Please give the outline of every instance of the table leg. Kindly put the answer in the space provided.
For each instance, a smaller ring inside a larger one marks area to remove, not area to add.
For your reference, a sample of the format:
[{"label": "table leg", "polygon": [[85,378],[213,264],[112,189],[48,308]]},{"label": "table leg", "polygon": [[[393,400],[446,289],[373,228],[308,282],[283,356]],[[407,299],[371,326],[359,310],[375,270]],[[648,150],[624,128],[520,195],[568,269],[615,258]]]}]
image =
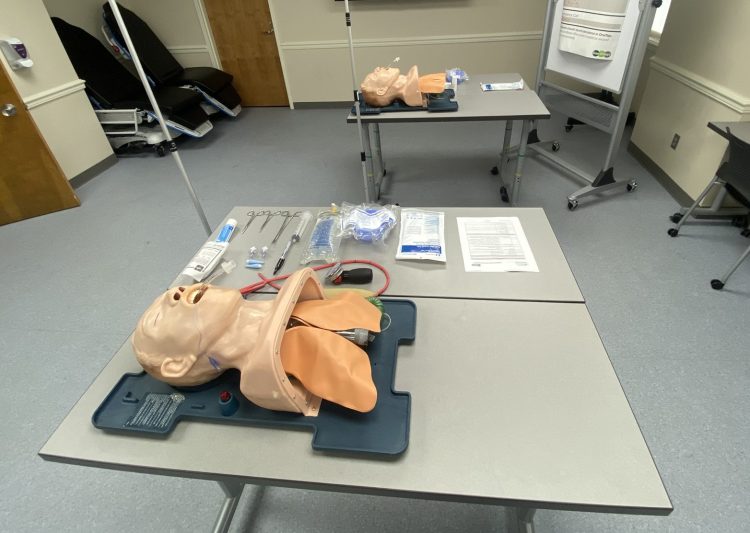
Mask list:
[{"label": "table leg", "polygon": [[517,201],[520,190],[521,181],[526,154],[527,144],[527,140],[530,124],[530,120],[524,120],[523,123],[520,142],[516,164],[516,168],[510,199],[511,206],[516,206]]},{"label": "table leg", "polygon": [[244,487],[244,484],[236,481],[219,481],[218,483],[224,492],[226,497],[221,510],[218,515],[213,529],[213,533],[226,533],[229,529],[231,522]]},{"label": "table leg", "polygon": [[367,203],[373,202],[378,198],[375,190],[373,160],[372,152],[373,154],[370,132],[370,126],[366,123],[362,123],[362,136],[364,141],[367,175],[367,183],[365,193],[365,198]]},{"label": "table leg", "polygon": [[506,508],[507,526],[509,533],[535,533],[535,529],[533,521],[536,509],[530,508],[514,508]]},{"label": "table leg", "polygon": [[381,182],[386,173],[386,170],[383,158],[381,141],[380,128],[378,123],[373,123],[373,130],[374,141],[373,145],[374,151],[373,155],[377,171],[376,175],[378,177],[376,182],[379,188]]},{"label": "table leg", "polygon": [[511,141],[513,126],[513,120],[506,120],[504,137],[503,141],[502,150],[500,154],[500,160],[498,164],[499,174],[502,185],[503,181],[504,170],[508,160],[509,156],[509,150]]}]

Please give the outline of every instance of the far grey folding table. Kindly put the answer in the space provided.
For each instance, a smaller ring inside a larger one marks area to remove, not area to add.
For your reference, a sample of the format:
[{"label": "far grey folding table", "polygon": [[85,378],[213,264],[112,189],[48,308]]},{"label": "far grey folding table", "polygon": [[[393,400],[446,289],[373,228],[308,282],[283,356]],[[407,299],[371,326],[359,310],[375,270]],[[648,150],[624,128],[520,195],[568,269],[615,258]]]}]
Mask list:
[{"label": "far grey folding table", "polygon": [[[380,187],[386,170],[382,155],[380,131],[380,124],[452,122],[469,121],[506,121],[499,171],[501,186],[505,160],[505,154],[509,149],[514,122],[522,122],[522,129],[517,162],[509,199],[512,206],[516,203],[520,188],[526,151],[526,143],[531,121],[549,119],[550,113],[535,92],[525,82],[523,90],[497,91],[482,91],[479,83],[514,82],[522,79],[519,73],[470,74],[472,79],[458,86],[456,100],[460,108],[454,112],[437,112],[419,111],[385,112],[373,115],[362,115],[362,129],[368,165],[368,186],[365,192],[367,201],[375,201],[380,195]],[[347,118],[347,123],[356,123],[356,116],[351,112]]]},{"label": "far grey folding table", "polygon": [[[746,207],[742,206],[736,207],[727,207],[723,206],[725,200],[728,192],[724,187],[720,187],[710,206],[693,208],[692,216],[697,217],[743,217],[748,215],[749,211]],[[712,121],[707,124],[708,128],[728,140],[727,128],[731,129],[733,135],[746,143],[750,143],[750,121],[716,122]],[[671,216],[670,220],[675,223],[678,223],[684,214],[688,211],[688,207],[681,207],[679,211]]]}]

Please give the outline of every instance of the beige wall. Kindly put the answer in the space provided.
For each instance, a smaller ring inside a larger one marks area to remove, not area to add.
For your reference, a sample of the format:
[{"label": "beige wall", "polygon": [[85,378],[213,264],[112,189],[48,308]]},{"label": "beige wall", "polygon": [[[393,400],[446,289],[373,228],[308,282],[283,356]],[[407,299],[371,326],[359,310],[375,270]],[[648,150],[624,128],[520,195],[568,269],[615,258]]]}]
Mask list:
[{"label": "beige wall", "polygon": [[[750,70],[747,66],[747,54],[743,51],[750,48],[750,3],[746,0],[723,0],[719,2],[707,2],[700,0],[680,0],[672,4],[659,47],[651,63],[651,69],[641,105],[641,112],[631,141],[651,159],[687,193],[694,198],[703,190],[713,176],[724,155],[727,143],[705,126],[709,120],[728,121],[750,118]],[[675,132],[682,136],[677,150],[671,150],[670,145]]]},{"label": "beige wall", "polygon": [[0,34],[20,38],[26,45],[35,65],[29,69],[13,71],[9,68],[11,79],[66,176],[70,179],[87,170],[113,153],[85,95],[83,82],[78,79],[62,46],[41,0],[3,0],[0,16]]},{"label": "beige wall", "polygon": [[[375,66],[385,64],[398,55],[402,65],[418,64],[422,73],[440,71],[449,66],[461,66],[471,74],[502,71],[519,72],[531,84],[535,79],[547,0],[368,0],[351,4],[359,80]],[[352,87],[343,2],[328,0],[268,0],[291,102],[317,102],[350,101]],[[204,64],[218,65],[201,0],[121,0],[124,5],[134,10],[148,22],[166,45],[185,66]],[[51,12],[98,35],[101,0],[44,0]],[[597,90],[553,74],[550,78],[578,90]],[[642,75],[632,108],[637,109],[646,77]]]},{"label": "beige wall", "polygon": [[[198,16],[203,8],[201,0],[119,0],[120,4],[132,10],[146,21],[181,64],[186,67],[195,66],[219,66],[218,61],[210,44],[211,40],[210,32],[204,17]],[[50,15],[59,17],[74,25],[81,27],[104,42],[101,32],[102,20],[102,6],[105,0],[43,0]]]},{"label": "beige wall", "polygon": [[[356,49],[357,79],[362,79],[374,66],[388,64],[393,57],[400,56],[403,67],[417,64],[423,73],[441,71],[447,67],[460,66],[472,74],[501,71],[518,71],[529,83],[535,79],[546,1],[542,0],[427,0],[396,3],[391,0],[370,0],[350,3]],[[352,86],[343,3],[330,0],[270,0],[277,40],[284,65],[291,100],[295,102],[350,101]]]}]

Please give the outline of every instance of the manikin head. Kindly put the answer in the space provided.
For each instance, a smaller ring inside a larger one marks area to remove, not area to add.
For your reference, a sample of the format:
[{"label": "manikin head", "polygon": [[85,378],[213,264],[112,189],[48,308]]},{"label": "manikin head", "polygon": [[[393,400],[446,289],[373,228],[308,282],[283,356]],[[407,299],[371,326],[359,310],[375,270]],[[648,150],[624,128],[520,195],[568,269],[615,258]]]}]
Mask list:
[{"label": "manikin head", "polygon": [[400,69],[393,67],[378,67],[365,78],[360,88],[366,103],[378,107],[388,106],[398,99],[410,106],[422,106],[422,96],[418,85],[419,81],[417,67],[412,65],[406,76],[400,74]]},{"label": "manikin head", "polygon": [[[133,337],[133,348],[139,362],[147,372],[156,378],[176,386],[191,386],[206,383],[231,367],[241,371],[240,386],[242,394],[262,408],[317,415],[321,397],[356,410],[367,411],[373,409],[377,397],[367,355],[363,350],[332,331],[361,327],[379,332],[380,312],[361,296],[350,293],[328,301],[309,267],[292,275],[274,300],[246,301],[237,290],[201,284],[170,289],[157,298],[141,317]],[[295,327],[287,327],[292,317]]]},{"label": "manikin head", "polygon": [[406,76],[400,74],[400,69],[388,66],[390,67],[378,67],[365,78],[361,85],[360,89],[367,104],[377,107],[382,107],[390,105],[398,98],[408,105],[418,107],[424,105],[424,95],[430,93],[443,93],[445,86],[445,73],[428,74],[420,77],[416,66],[411,67]]}]

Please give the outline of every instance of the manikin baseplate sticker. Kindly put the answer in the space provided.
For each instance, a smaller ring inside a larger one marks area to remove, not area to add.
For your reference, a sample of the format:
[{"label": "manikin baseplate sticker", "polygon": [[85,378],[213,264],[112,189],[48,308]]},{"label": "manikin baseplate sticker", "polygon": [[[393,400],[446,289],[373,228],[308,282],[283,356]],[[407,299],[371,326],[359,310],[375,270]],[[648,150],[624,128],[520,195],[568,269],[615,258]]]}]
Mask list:
[{"label": "manikin baseplate sticker", "polygon": [[126,422],[125,426],[135,429],[154,430],[159,429],[163,430],[171,426],[179,406],[185,399],[184,395],[177,393],[166,394],[148,393],[143,402],[143,403],[134,416]]}]

